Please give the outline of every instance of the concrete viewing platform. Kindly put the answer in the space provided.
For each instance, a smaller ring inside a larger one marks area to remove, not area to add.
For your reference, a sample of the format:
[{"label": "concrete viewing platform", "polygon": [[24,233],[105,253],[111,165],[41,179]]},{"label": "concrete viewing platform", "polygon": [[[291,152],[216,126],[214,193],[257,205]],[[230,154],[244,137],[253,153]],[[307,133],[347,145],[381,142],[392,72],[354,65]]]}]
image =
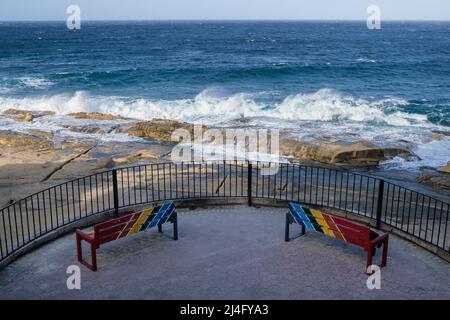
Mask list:
[{"label": "concrete viewing platform", "polygon": [[[311,232],[290,242],[284,242],[284,222],[286,209],[263,207],[259,208],[236,205],[189,209],[178,209],[179,241],[170,239],[172,229],[170,225],[164,225],[164,234],[158,234],[155,229],[103,245],[98,252],[98,272],[91,271],[77,262],[74,233],[61,237],[19,258],[0,271],[0,299],[450,299],[450,264],[423,249],[396,236],[390,235],[388,264],[381,272],[381,289],[369,290],[366,285],[367,276],[365,272],[366,253],[361,248]],[[71,265],[79,265],[81,269],[81,290],[69,290],[66,285],[68,275],[65,270]],[[292,226],[291,235],[298,234],[301,229],[297,226]],[[380,254],[378,249],[374,262],[379,262]]]}]

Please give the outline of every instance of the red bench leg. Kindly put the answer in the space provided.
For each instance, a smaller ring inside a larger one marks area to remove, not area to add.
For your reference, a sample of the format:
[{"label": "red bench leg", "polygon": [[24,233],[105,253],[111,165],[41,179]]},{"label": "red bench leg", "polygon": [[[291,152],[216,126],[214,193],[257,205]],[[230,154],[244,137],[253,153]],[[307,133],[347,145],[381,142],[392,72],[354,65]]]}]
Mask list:
[{"label": "red bench leg", "polygon": [[83,261],[82,256],[82,251],[81,238],[79,234],[77,233],[76,232],[76,237],[77,253],[77,257],[79,262],[81,262]]},{"label": "red bench leg", "polygon": [[90,244],[91,250],[91,264],[84,260],[83,259],[82,249],[81,240],[84,240],[81,236],[80,234],[76,233],[77,253],[77,257],[79,262],[87,267],[94,272],[97,271],[97,267],[96,246],[94,242],[91,242],[85,241]]},{"label": "red bench leg", "polygon": [[92,267],[92,271],[97,271],[97,263],[96,248],[92,242],[91,245],[91,257]]},{"label": "red bench leg", "polygon": [[372,266],[372,261],[373,251],[376,245],[381,242],[383,247],[381,264],[378,266],[381,268],[385,267],[387,264],[387,258],[388,246],[389,234],[385,233],[382,237],[381,236],[379,241],[374,241],[370,243],[367,253],[367,266],[368,268],[371,264]]},{"label": "red bench leg", "polygon": [[172,219],[173,227],[173,238],[174,240],[178,240],[178,222],[177,213],[176,211],[172,213],[173,221]]},{"label": "red bench leg", "polygon": [[380,266],[381,268],[387,265],[387,261],[388,243],[389,238],[388,236],[384,239],[383,244],[382,262]]},{"label": "red bench leg", "polygon": [[367,272],[367,268],[372,265],[373,253],[373,246],[371,245],[369,245],[369,247],[367,251],[367,257],[366,272],[367,274],[371,274]]}]

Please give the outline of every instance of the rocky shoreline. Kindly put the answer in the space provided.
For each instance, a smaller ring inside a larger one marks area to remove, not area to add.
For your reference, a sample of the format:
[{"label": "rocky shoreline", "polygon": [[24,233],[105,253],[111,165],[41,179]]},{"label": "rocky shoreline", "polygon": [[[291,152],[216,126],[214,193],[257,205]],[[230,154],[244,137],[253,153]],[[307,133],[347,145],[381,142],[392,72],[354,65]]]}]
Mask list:
[{"label": "rocky shoreline", "polygon": [[[74,124],[65,126],[68,131],[97,135],[104,135],[110,133],[124,134],[138,138],[136,141],[119,142],[115,141],[100,141],[92,137],[82,139],[70,136],[57,136],[52,132],[31,129],[21,132],[0,130],[0,207],[57,183],[116,167],[144,163],[170,161],[172,149],[175,143],[170,137],[176,129],[185,129],[192,134],[193,124],[167,120],[136,121],[99,113],[78,113],[68,115],[74,119]],[[280,154],[289,162],[345,167],[357,171],[361,171],[402,181],[408,184],[422,187],[446,197],[450,196],[450,161],[446,166],[439,168],[422,168],[420,173],[407,175],[401,174],[396,177],[376,167],[380,162],[395,157],[418,158],[406,145],[380,147],[370,142],[358,139],[351,141],[330,137],[321,137],[311,140],[294,139],[288,132],[280,131]],[[50,117],[55,115],[49,112],[36,112],[8,109],[1,115],[19,122],[32,122],[41,117]],[[88,124],[75,122],[86,119],[96,120]],[[218,127],[204,127],[208,129],[225,130]],[[446,133],[439,133],[438,139],[442,139]],[[112,122],[112,120],[124,120],[121,122]]]}]

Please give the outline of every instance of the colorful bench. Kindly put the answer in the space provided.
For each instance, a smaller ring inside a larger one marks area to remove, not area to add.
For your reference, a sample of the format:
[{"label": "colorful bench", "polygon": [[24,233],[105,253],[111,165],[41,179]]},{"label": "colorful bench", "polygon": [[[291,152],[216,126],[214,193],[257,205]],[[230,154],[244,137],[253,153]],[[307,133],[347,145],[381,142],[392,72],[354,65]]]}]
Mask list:
[{"label": "colorful bench", "polygon": [[286,215],[285,236],[285,241],[289,241],[289,228],[290,224],[295,223],[299,224],[302,228],[302,235],[305,234],[305,230],[318,232],[330,237],[340,239],[346,242],[354,244],[363,248],[367,253],[367,267],[372,265],[372,259],[375,253],[376,248],[383,246],[382,261],[380,265],[381,268],[385,266],[387,262],[388,240],[390,234],[386,233],[380,235],[369,228],[342,218],[323,213],[321,212],[296,203],[289,202],[289,210]]},{"label": "colorful bench", "polygon": [[[173,239],[178,241],[178,236],[177,213],[173,202],[168,202],[161,205],[146,209],[142,211],[127,215],[94,225],[94,231],[90,233],[86,233],[78,229],[76,231],[76,237],[78,261],[93,271],[97,271],[97,263],[96,250],[103,244],[128,236],[132,235],[138,232],[147,230],[158,225],[158,232],[162,232],[162,225],[167,222],[173,223]],[[91,247],[91,264],[84,260],[83,261],[82,252],[81,240],[88,242]]]}]

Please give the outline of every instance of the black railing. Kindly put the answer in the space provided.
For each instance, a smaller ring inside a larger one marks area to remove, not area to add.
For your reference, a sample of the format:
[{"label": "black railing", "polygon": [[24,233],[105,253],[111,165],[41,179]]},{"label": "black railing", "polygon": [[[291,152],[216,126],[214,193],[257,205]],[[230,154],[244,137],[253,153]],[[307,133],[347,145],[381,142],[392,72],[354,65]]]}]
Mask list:
[{"label": "black railing", "polygon": [[378,178],[337,169],[289,164],[276,164],[257,162],[250,163],[234,161],[215,163],[157,163],[116,169],[91,175],[60,184],[31,195],[0,210],[0,262],[36,240],[51,232],[78,221],[101,213],[112,212],[118,214],[121,209],[154,202],[169,200],[189,200],[215,198],[246,198],[250,206],[253,199],[270,199],[302,202],[306,204],[335,209],[369,218],[379,229],[382,224],[388,225],[445,252],[450,252],[449,203]]}]

